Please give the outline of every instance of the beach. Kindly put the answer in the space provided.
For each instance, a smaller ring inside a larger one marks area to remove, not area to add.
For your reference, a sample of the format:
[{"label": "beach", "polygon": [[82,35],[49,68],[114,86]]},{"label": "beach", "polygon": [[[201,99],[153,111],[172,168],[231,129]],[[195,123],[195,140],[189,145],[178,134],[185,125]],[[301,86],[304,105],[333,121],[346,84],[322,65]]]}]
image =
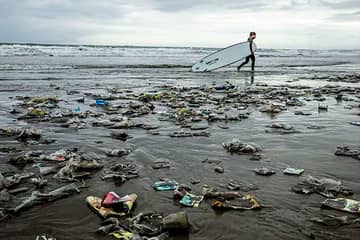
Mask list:
[{"label": "beach", "polygon": [[[192,64],[217,49],[206,48],[54,45],[0,44],[0,128],[29,128],[38,130],[47,142],[21,142],[13,136],[0,136],[0,165],[3,176],[10,176],[16,173],[35,172],[37,163],[53,166],[59,163],[39,159],[20,167],[8,160],[27,151],[41,151],[45,156],[62,149],[77,148],[78,153],[96,153],[103,168],[95,171],[85,181],[87,186],[78,193],[56,201],[35,206],[15,214],[6,214],[0,223],[0,239],[35,239],[40,234],[47,234],[57,239],[111,239],[110,237],[94,233],[102,221],[86,204],[85,200],[88,195],[102,196],[109,191],[125,194],[134,193],[138,195],[132,216],[142,212],[154,212],[168,214],[186,210],[191,227],[186,234],[178,233],[167,239],[356,239],[360,232],[359,222],[336,227],[323,225],[310,220],[330,215],[355,217],[359,215],[328,209],[321,209],[321,202],[327,198],[320,194],[298,194],[291,188],[308,176],[337,179],[354,193],[347,198],[360,200],[360,161],[353,157],[335,155],[338,146],[360,147],[360,127],[350,123],[360,122],[360,50],[315,50],[259,49],[256,53],[255,73],[250,73],[249,65],[237,73],[235,64],[206,74],[190,72]],[[239,192],[253,195],[264,208],[245,211],[213,209],[206,199],[197,207],[185,207],[174,200],[171,191],[157,192],[151,186],[160,178],[168,178],[190,186],[193,194],[200,195],[204,184],[227,192],[229,182],[237,183]],[[132,163],[139,175],[122,183],[101,179],[117,163]],[[262,150],[258,154],[238,154],[227,151],[223,144],[234,140],[258,145]],[[12,196],[10,200],[0,202],[0,209],[16,206],[36,189],[33,184],[25,181],[17,186],[26,186],[28,190]],[[67,184],[48,174],[47,185],[39,190],[46,192]],[[284,175],[283,171],[288,167],[305,170],[301,176]],[[256,175],[254,169],[264,167],[277,172],[270,176]],[[34,105],[34,97],[57,97],[50,107],[47,100],[40,100],[41,106]],[[106,153],[110,149],[129,149],[129,153],[115,156]],[[29,116],[29,106],[44,111],[43,115]],[[112,134],[121,131],[128,135],[127,140],[114,138]],[[153,167],[159,161],[169,166],[157,169]],[[223,168],[224,173],[213,171],[217,167]],[[97,104],[95,100],[102,100],[106,104]],[[195,178],[201,183],[191,184]]]}]

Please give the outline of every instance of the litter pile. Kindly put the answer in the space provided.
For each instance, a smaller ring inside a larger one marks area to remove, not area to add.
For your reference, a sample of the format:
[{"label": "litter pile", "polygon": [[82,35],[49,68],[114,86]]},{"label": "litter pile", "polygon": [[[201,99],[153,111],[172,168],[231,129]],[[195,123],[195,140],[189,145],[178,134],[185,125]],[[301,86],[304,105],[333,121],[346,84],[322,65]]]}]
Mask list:
[{"label": "litter pile", "polygon": [[[155,138],[158,135],[172,141],[179,142],[194,138],[215,140],[220,144],[213,130],[228,131],[230,124],[245,121],[256,111],[263,115],[273,118],[290,111],[298,117],[306,117],[319,111],[332,111],[323,101],[330,96],[343,101],[358,102],[360,87],[336,87],[329,85],[313,88],[288,84],[273,85],[259,84],[241,89],[230,83],[219,85],[183,87],[164,84],[148,90],[134,93],[131,89],[107,88],[106,93],[92,92],[66,91],[67,96],[78,97],[69,101],[56,96],[14,96],[16,103],[8,113],[19,122],[38,127],[43,126],[80,133],[91,128],[104,132],[103,139],[96,139],[96,144],[102,144],[106,140],[106,147],[87,151],[81,151],[70,144],[63,149],[57,149],[56,140],[47,138],[48,132],[38,130],[32,127],[0,127],[0,138],[19,145],[0,148],[0,152],[5,154],[8,165],[16,171],[0,171],[0,221],[33,206],[54,201],[80,192],[84,186],[88,178],[95,177],[118,187],[132,179],[141,177],[141,167],[136,161],[132,160],[134,149],[127,146],[136,134],[135,129]],[[136,203],[142,202],[139,192],[132,191],[121,194],[111,190],[102,196],[86,196],[86,202],[90,208],[102,218],[103,222],[96,231],[120,239],[169,239],[173,230],[187,231],[192,228],[187,212],[181,211],[167,215],[155,212],[139,212],[134,217]],[[154,191],[169,191],[173,198],[170,202],[182,208],[197,208],[205,211],[202,207],[210,206],[214,211],[237,210],[258,210],[266,207],[247,191],[257,190],[257,185],[245,186],[232,180],[227,182],[225,192],[204,184],[198,193],[189,186],[173,179],[162,178],[152,184]],[[290,189],[295,193],[308,194],[316,193],[326,198],[321,202],[322,208],[330,208],[356,214],[360,213],[360,204],[358,200],[346,198],[354,194],[352,190],[342,184],[340,180],[304,175],[305,169],[288,167],[282,171],[285,175],[277,175],[274,167],[258,166],[252,170],[259,179],[266,175],[271,180],[278,177],[291,178],[299,178],[299,182]],[[267,153],[262,147],[255,143],[242,141],[240,135],[233,139],[222,143],[222,147],[234,158],[245,157],[266,164],[261,158]],[[286,137],[292,134],[303,133],[301,126],[294,126],[281,122],[270,122],[265,128],[265,132],[274,137]],[[330,215],[325,218],[313,218],[314,222],[326,225],[343,225],[355,223],[358,219]],[[349,157],[360,160],[360,146],[352,147],[346,145],[337,147],[335,155]],[[170,171],[175,165],[165,159],[159,159],[144,167],[151,171]],[[218,176],[226,176],[228,169],[223,168],[226,161],[205,159],[201,163],[216,164],[212,171]],[[303,108],[311,101],[317,101],[316,112]],[[191,185],[199,184],[204,179],[190,178]],[[322,126],[310,126],[307,130],[319,130]],[[359,125],[354,120],[351,127]],[[360,106],[352,105],[352,109]]]}]

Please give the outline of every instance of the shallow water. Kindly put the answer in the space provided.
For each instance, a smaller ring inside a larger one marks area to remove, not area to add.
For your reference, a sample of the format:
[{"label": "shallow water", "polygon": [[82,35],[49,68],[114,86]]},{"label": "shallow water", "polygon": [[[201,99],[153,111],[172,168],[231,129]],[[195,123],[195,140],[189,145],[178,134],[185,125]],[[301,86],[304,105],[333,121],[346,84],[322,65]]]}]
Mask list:
[{"label": "shallow water", "polygon": [[[158,122],[156,114],[144,117],[144,121],[161,125],[158,136],[151,135],[140,129],[126,130],[133,137],[125,142],[110,138],[111,130],[101,127],[76,130],[62,128],[50,123],[29,123],[22,121],[14,121],[14,116],[8,113],[15,101],[9,98],[19,95],[36,96],[57,96],[67,102],[60,102],[60,106],[70,109],[80,106],[81,110],[102,111],[88,106],[91,100],[79,105],[75,100],[78,95],[67,95],[65,90],[77,90],[83,93],[106,93],[107,88],[128,88],[136,92],[153,90],[164,84],[183,86],[196,86],[214,83],[221,85],[228,81],[243,89],[257,83],[303,85],[314,87],[328,85],[342,85],[359,87],[359,83],[327,82],[330,77],[345,74],[360,74],[359,51],[323,51],[259,49],[257,60],[257,70],[252,83],[251,75],[247,70],[240,73],[235,72],[235,67],[230,67],[213,72],[196,74],[189,71],[192,63],[215,49],[176,48],[143,48],[121,47],[0,45],[0,127],[11,126],[31,126],[41,130],[45,137],[57,139],[56,143],[44,146],[27,146],[26,149],[41,149],[50,153],[62,148],[78,147],[80,151],[94,151],[102,157],[105,168],[121,160],[106,157],[101,149],[108,148],[129,147],[134,151],[125,158],[141,166],[140,177],[118,186],[111,182],[101,181],[101,170],[86,182],[89,188],[82,189],[81,193],[55,202],[34,207],[0,223],[0,239],[35,239],[37,235],[44,233],[59,239],[108,239],[94,233],[102,220],[85,205],[85,197],[89,195],[101,196],[107,191],[115,191],[121,194],[134,192],[139,195],[134,213],[154,211],[167,214],[183,210],[188,212],[192,227],[188,235],[179,235],[174,239],[308,239],[311,232],[319,239],[356,239],[360,232],[359,225],[344,226],[337,228],[325,227],[309,221],[310,218],[328,214],[333,215],[350,215],[342,212],[320,209],[320,202],[325,199],[318,194],[302,195],[291,192],[290,188],[299,181],[298,177],[283,175],[282,171],[288,166],[305,169],[304,175],[328,177],[339,179],[354,191],[353,199],[360,199],[360,162],[352,158],[335,156],[336,145],[360,145],[360,128],[348,123],[352,121],[359,121],[359,109],[348,110],[343,107],[355,102],[337,103],[333,97],[327,97],[325,104],[330,105],[327,112],[317,112],[318,101],[307,102],[305,107],[291,107],[276,116],[260,113],[255,105],[249,108],[250,118],[237,122],[228,122],[229,129],[220,129],[217,123],[210,123],[210,137],[171,138],[167,135],[180,127],[168,122]],[[201,179],[201,184],[191,185],[195,194],[200,192],[203,183],[224,190],[228,181],[232,179],[244,184],[258,185],[258,190],[250,191],[260,202],[269,207],[256,211],[215,211],[204,201],[199,208],[185,208],[174,202],[170,192],[155,192],[150,185],[160,177],[169,177],[188,185],[191,177]],[[255,142],[263,147],[262,161],[251,161],[245,156],[228,154],[220,143],[237,138],[245,142]],[[283,122],[293,125],[300,133],[282,135],[273,133],[265,133],[266,125],[275,122]],[[256,176],[252,169],[262,166],[274,169],[277,173],[271,177]],[[150,165],[159,158],[171,161],[171,169],[153,170]],[[207,158],[213,160],[223,160],[224,174],[214,173],[214,164],[200,163]],[[6,155],[1,154],[0,161],[2,172],[19,172],[17,168],[8,164]],[[18,142],[5,138],[0,138],[1,146],[20,146]],[[312,116],[297,116],[293,113],[298,109],[309,111]],[[49,86],[50,82],[60,86],[60,90],[55,90]],[[317,130],[307,129],[312,125],[325,127]],[[154,111],[160,111],[165,109],[157,103]],[[315,76],[324,76],[324,80],[309,79]],[[49,190],[58,186],[54,183],[50,183]]]}]

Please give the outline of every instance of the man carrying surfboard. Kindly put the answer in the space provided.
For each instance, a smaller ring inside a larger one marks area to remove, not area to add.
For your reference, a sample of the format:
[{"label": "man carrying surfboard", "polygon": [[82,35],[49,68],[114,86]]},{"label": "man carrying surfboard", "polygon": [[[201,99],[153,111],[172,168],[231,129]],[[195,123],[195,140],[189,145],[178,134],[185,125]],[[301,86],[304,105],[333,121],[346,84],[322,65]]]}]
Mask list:
[{"label": "man carrying surfboard", "polygon": [[251,32],[248,41],[237,43],[214,52],[204,57],[199,61],[192,66],[192,72],[209,72],[220,68],[225,67],[238,62],[243,59],[246,58],[245,62],[239,66],[238,70],[240,70],[240,67],[245,64],[251,59],[252,61],[252,67],[254,71],[255,58],[254,53],[256,50],[256,46],[254,40],[256,36],[255,32]]},{"label": "man carrying surfboard", "polygon": [[253,44],[253,41],[256,37],[256,33],[254,32],[250,32],[248,40],[250,48],[251,53],[252,54],[246,57],[244,62],[242,63],[241,64],[241,65],[237,67],[237,71],[239,72],[241,67],[249,62],[250,58],[252,62],[251,68],[253,72],[254,71],[255,63],[255,57],[254,52],[252,48]]}]

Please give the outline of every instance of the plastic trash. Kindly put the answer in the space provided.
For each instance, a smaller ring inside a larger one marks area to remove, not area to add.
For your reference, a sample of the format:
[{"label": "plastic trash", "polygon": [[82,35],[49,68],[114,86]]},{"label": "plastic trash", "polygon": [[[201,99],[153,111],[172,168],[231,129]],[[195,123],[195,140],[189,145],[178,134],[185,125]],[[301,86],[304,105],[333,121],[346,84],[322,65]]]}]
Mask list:
[{"label": "plastic trash", "polygon": [[79,111],[80,113],[80,107],[79,106],[75,108],[74,107],[74,112],[78,113]]},{"label": "plastic trash", "polygon": [[47,108],[56,108],[56,105],[52,103],[47,103],[45,104],[40,105]]},{"label": "plastic trash", "polygon": [[16,185],[22,182],[22,181],[31,177],[34,176],[34,173],[30,172],[29,173],[15,174],[11,176],[5,178],[4,176],[0,174],[0,190],[3,188],[11,188]]},{"label": "plastic trash", "polygon": [[111,104],[108,102],[108,101],[100,99],[96,99],[95,103],[96,103],[97,106],[103,106]]},{"label": "plastic trash", "polygon": [[30,180],[30,184],[31,183],[35,185],[39,188],[41,188],[46,185],[47,185],[48,181],[46,179],[38,178],[31,178]]},{"label": "plastic trash", "polygon": [[134,234],[125,230],[121,229],[122,230],[117,230],[109,233],[109,235],[117,239],[126,240],[130,240],[134,239]]},{"label": "plastic trash", "polygon": [[321,111],[327,111],[328,109],[328,105],[320,104],[319,102],[318,106],[318,110]]},{"label": "plastic trash", "polygon": [[246,154],[252,154],[261,151],[261,147],[253,143],[243,143],[239,140],[237,139],[233,139],[231,142],[223,143],[222,144],[225,149],[229,152],[231,153]]},{"label": "plastic trash", "polygon": [[106,234],[113,237],[117,239],[128,240],[134,240],[139,238],[135,238],[135,234],[134,234],[131,232],[126,230],[121,226],[120,222],[117,218],[113,217],[109,217],[101,224],[102,226],[97,229],[96,232]]},{"label": "plastic trash", "polygon": [[38,168],[39,171],[39,175],[42,176],[48,175],[48,174],[56,172],[56,171],[58,167],[59,166],[43,166],[43,164],[39,163],[35,164],[32,166]]},{"label": "plastic trash", "polygon": [[43,234],[41,235],[37,235],[35,239],[36,240],[56,240],[56,238],[48,236],[49,235]]},{"label": "plastic trash", "polygon": [[298,110],[293,113],[296,115],[298,115],[309,116],[313,114],[309,112],[305,112],[303,111]]},{"label": "plastic trash", "polygon": [[75,100],[78,102],[81,103],[85,103],[85,97],[84,96]]},{"label": "plastic trash", "polygon": [[27,114],[28,116],[35,117],[46,117],[44,116],[48,113],[38,108],[29,108]]},{"label": "plastic trash", "polygon": [[334,199],[326,199],[325,201],[321,202],[322,206],[323,207],[327,207],[335,209],[352,213],[356,213],[359,214],[360,212],[360,201],[344,198],[338,198]]},{"label": "plastic trash", "polygon": [[66,150],[62,149],[60,150],[59,150],[49,155],[48,158],[49,160],[58,161],[65,161],[67,157],[68,153]]},{"label": "plastic trash", "polygon": [[235,87],[235,85],[227,84],[225,85],[223,85],[213,86],[214,89],[218,91],[224,90],[228,90],[236,88]]},{"label": "plastic trash", "polygon": [[57,96],[51,96],[47,97],[35,97],[31,98],[29,102],[27,103],[32,104],[38,104],[46,102],[51,102],[55,103],[59,102],[59,98],[58,100]]},{"label": "plastic trash", "polygon": [[223,124],[218,124],[218,127],[222,129],[229,129],[229,127],[227,125]]},{"label": "plastic trash", "polygon": [[200,183],[201,182],[200,179],[194,178],[190,178],[189,181],[190,179],[190,183],[194,185]]},{"label": "plastic trash", "polygon": [[268,128],[271,128],[264,131],[267,133],[272,133],[285,134],[298,133],[301,131],[296,130],[294,127],[287,124],[281,123],[274,123],[270,125],[265,126]]},{"label": "plastic trash", "polygon": [[345,145],[341,146],[338,146],[336,152],[333,154],[340,156],[345,156],[352,157],[356,159],[360,160],[360,146],[354,147],[352,147]]},{"label": "plastic trash", "polygon": [[290,100],[289,98],[286,102],[286,105],[291,106],[304,106],[305,104],[305,103],[297,98],[292,98]]},{"label": "plastic trash", "polygon": [[24,201],[11,210],[16,213],[20,211],[21,210],[43,203],[54,201],[59,199],[65,197],[69,196],[75,193],[80,193],[80,187],[82,187],[74,183],[73,183],[56,189],[47,193],[41,193],[38,191],[33,191],[30,197],[27,198],[23,200]]},{"label": "plastic trash", "polygon": [[117,194],[114,192],[109,192],[105,194],[100,205],[106,208],[110,208],[117,212],[129,212],[130,206],[129,208],[128,202],[131,202],[132,198],[128,195],[121,197]]},{"label": "plastic trash", "polygon": [[307,176],[307,177],[303,179],[303,180],[292,187],[292,191],[296,192],[297,193],[310,194],[315,192],[319,194],[328,198],[334,198],[339,195],[347,196],[353,194],[352,190],[342,185],[341,181],[333,179],[327,178],[319,178],[311,176]]},{"label": "plastic trash", "polygon": [[163,191],[174,190],[177,188],[178,184],[175,180],[167,180],[165,181],[159,181],[155,182],[152,186],[155,190],[159,191]]},{"label": "plastic trash", "polygon": [[174,199],[178,199],[181,200],[187,193],[191,191],[191,187],[188,186],[184,184],[179,185],[176,189],[175,189],[173,193]]},{"label": "plastic trash", "polygon": [[295,128],[287,124],[281,123],[274,123],[270,125],[268,125],[265,127],[278,129],[289,130],[293,130],[291,129]]},{"label": "plastic trash", "polygon": [[311,218],[310,220],[317,223],[327,226],[334,226],[339,227],[337,226],[347,225],[353,223],[357,221],[356,219],[352,219],[348,216],[337,216],[327,215],[329,216],[318,218]]},{"label": "plastic trash", "polygon": [[276,172],[270,169],[263,167],[259,168],[256,168],[253,170],[257,175],[268,176],[275,174]]},{"label": "plastic trash", "polygon": [[287,109],[285,106],[279,105],[271,104],[263,107],[258,111],[263,112],[264,112],[272,114],[276,114]]},{"label": "plastic trash", "polygon": [[117,229],[121,226],[119,226],[120,223],[118,219],[114,217],[111,217],[107,218],[102,222],[101,227],[100,227],[95,231],[98,233],[103,233],[108,234],[113,231],[115,230],[113,229]]},{"label": "plastic trash", "polygon": [[240,190],[240,186],[241,188],[240,184],[237,183],[231,180],[228,184],[227,187],[227,189],[231,191],[235,191]]},{"label": "plastic trash", "polygon": [[184,212],[177,212],[179,213],[174,213],[167,216],[163,218],[162,222],[162,226],[164,230],[172,230],[187,229],[189,228],[189,224],[187,216],[188,215]]},{"label": "plastic trash", "polygon": [[140,213],[135,216],[135,217],[128,219],[129,223],[129,228],[140,235],[150,237],[160,235],[162,231],[161,226],[163,215],[159,213],[156,213],[150,212],[148,213]]},{"label": "plastic trash", "polygon": [[356,126],[360,126],[360,122],[353,121],[355,122],[350,122],[350,124]]},{"label": "plastic trash", "polygon": [[106,155],[110,157],[119,157],[127,155],[131,152],[131,149],[125,148],[121,149],[110,149],[106,150]]},{"label": "plastic trash", "polygon": [[126,141],[129,137],[129,136],[126,132],[122,131],[115,131],[111,133],[112,138],[117,139],[124,141]]},{"label": "plastic trash", "polygon": [[240,197],[243,195],[239,192],[235,191],[222,192],[219,192],[215,189],[207,185],[205,185],[202,187],[202,191],[201,191],[203,196],[208,199],[211,198],[235,198]]},{"label": "plastic trash", "polygon": [[202,201],[204,197],[202,196],[198,196],[190,193],[186,193],[186,194],[180,201],[181,204],[186,206],[193,207],[198,207],[201,202]]},{"label": "plastic trash", "polygon": [[6,202],[10,200],[11,198],[11,197],[7,189],[2,189],[4,190],[0,191],[0,202]]},{"label": "plastic trash", "polygon": [[224,173],[224,171],[225,171],[223,167],[219,166],[216,166],[214,169],[215,172],[218,173]]},{"label": "plastic trash", "polygon": [[156,162],[150,166],[154,169],[159,169],[170,168],[171,166],[169,162],[167,161],[163,161],[159,162]]},{"label": "plastic trash", "polygon": [[289,167],[287,168],[283,171],[284,174],[293,175],[298,175],[298,176],[302,174],[304,171],[304,169],[297,169]]},{"label": "plastic trash", "polygon": [[[123,216],[129,214],[137,198],[137,194],[129,194],[125,197],[129,200],[122,203],[122,207],[124,211],[116,211],[111,208],[109,208],[102,206],[103,199],[100,198],[95,196],[87,196],[86,201],[90,207],[98,213],[101,217],[106,218],[110,216]],[[108,197],[111,198],[116,196],[114,196]]]},{"label": "plastic trash", "polygon": [[12,114],[17,114],[22,112],[13,106],[11,110],[8,112]]},{"label": "plastic trash", "polygon": [[224,199],[220,199],[214,202],[212,205],[213,208],[234,209],[232,210],[246,210],[259,209],[262,207],[261,206],[255,199],[252,195],[249,194],[245,196],[234,200],[235,201],[229,201]]}]

